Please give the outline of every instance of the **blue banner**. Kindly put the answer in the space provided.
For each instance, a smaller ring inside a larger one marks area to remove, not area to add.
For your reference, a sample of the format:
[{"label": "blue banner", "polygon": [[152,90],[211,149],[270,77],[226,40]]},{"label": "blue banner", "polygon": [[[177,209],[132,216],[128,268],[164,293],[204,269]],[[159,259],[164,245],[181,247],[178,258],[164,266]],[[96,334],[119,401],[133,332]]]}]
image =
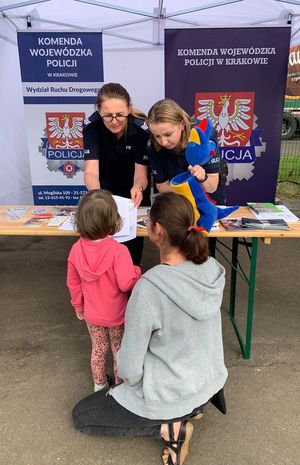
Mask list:
[{"label": "blue banner", "polygon": [[101,34],[97,33],[47,32],[18,32],[18,41],[20,57],[22,82],[93,82],[96,75],[100,81],[103,81],[103,65],[102,60],[95,60],[96,57],[102,56],[102,45]]},{"label": "blue banner", "polygon": [[97,93],[103,82],[103,61],[102,34],[98,32],[59,32],[18,32],[18,38],[19,56],[22,80],[29,151],[34,203],[38,205],[77,205],[80,195],[86,191],[83,183],[83,139],[82,134],[84,122],[93,111]]},{"label": "blue banner", "polygon": [[175,100],[191,115],[200,119],[207,117],[211,119],[218,134],[219,144],[222,157],[228,162],[229,172],[227,183],[227,204],[245,204],[249,201],[273,202],[275,199],[281,142],[282,115],[288,64],[290,37],[290,27],[232,27],[224,28],[165,30],[165,96]]}]

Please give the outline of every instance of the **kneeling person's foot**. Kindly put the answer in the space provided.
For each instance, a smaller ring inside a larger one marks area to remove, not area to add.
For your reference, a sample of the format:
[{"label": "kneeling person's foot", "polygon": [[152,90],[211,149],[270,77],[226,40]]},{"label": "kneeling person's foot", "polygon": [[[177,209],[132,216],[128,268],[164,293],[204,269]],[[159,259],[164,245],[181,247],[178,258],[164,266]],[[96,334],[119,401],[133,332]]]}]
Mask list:
[{"label": "kneeling person's foot", "polygon": [[184,462],[188,454],[189,444],[191,437],[193,433],[193,426],[189,421],[185,421],[166,424],[161,425],[161,438],[165,444],[166,448],[163,453],[162,458],[164,465],[183,465]]}]

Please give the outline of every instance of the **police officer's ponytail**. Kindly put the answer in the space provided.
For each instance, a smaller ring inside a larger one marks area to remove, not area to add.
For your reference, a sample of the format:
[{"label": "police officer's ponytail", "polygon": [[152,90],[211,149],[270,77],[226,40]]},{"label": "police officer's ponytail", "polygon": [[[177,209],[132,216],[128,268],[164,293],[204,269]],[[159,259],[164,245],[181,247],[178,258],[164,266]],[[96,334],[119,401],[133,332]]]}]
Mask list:
[{"label": "police officer's ponytail", "polygon": [[164,228],[166,236],[165,239],[170,246],[175,247],[189,260],[197,264],[204,263],[208,258],[209,254],[208,239],[205,234],[194,227],[194,210],[189,200],[185,197],[172,192],[167,192],[156,196],[150,211],[150,228],[154,227],[155,223],[159,223]]}]

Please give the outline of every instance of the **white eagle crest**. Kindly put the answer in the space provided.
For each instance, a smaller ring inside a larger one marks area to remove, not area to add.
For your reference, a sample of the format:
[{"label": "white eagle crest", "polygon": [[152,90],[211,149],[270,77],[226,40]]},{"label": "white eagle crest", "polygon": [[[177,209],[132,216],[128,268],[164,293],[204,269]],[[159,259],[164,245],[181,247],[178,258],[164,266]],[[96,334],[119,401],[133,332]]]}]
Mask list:
[{"label": "white eagle crest", "polygon": [[[220,100],[221,112],[217,115],[214,108],[215,103],[213,99],[202,99],[197,102],[201,105],[198,109],[201,119],[206,117],[211,119],[219,135],[220,132],[219,141],[220,146],[227,146],[232,145],[241,146],[241,141],[247,138],[245,134],[240,132],[241,130],[249,130],[249,125],[245,124],[247,120],[251,119],[251,115],[248,114],[251,109],[249,105],[252,99],[241,98],[237,98],[234,103],[234,110],[231,116],[228,112],[231,96],[223,95]],[[229,142],[230,138],[236,139]]]},{"label": "white eagle crest", "polygon": [[[56,148],[60,148],[64,149],[68,148],[79,149],[80,147],[78,142],[78,138],[82,138],[83,125],[83,121],[81,117],[73,117],[72,122],[72,126],[70,126],[70,115],[64,114],[62,118],[64,123],[61,127],[59,119],[57,116],[48,117],[49,125],[48,129],[49,133],[49,138],[61,139],[61,145],[56,144]],[[72,141],[72,139],[76,139],[76,141]]]}]

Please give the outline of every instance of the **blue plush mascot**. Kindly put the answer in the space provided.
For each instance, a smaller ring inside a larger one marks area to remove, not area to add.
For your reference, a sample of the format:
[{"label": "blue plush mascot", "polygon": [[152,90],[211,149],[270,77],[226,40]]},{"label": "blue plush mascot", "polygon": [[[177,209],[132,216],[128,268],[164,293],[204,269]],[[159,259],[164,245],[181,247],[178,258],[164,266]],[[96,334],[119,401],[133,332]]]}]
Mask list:
[{"label": "blue plush mascot", "polygon": [[[194,208],[196,225],[201,228],[209,232],[212,226],[216,220],[223,218],[239,208],[238,204],[231,207],[221,208],[217,207],[208,197],[199,181],[187,171],[176,176],[171,181],[171,188],[177,193],[186,196],[190,201]],[[215,145],[214,141],[210,140],[210,136],[212,129],[212,122],[208,119],[203,119],[196,127],[192,128],[187,146],[185,150],[185,155],[189,165],[204,165],[210,160],[215,153]]]}]

